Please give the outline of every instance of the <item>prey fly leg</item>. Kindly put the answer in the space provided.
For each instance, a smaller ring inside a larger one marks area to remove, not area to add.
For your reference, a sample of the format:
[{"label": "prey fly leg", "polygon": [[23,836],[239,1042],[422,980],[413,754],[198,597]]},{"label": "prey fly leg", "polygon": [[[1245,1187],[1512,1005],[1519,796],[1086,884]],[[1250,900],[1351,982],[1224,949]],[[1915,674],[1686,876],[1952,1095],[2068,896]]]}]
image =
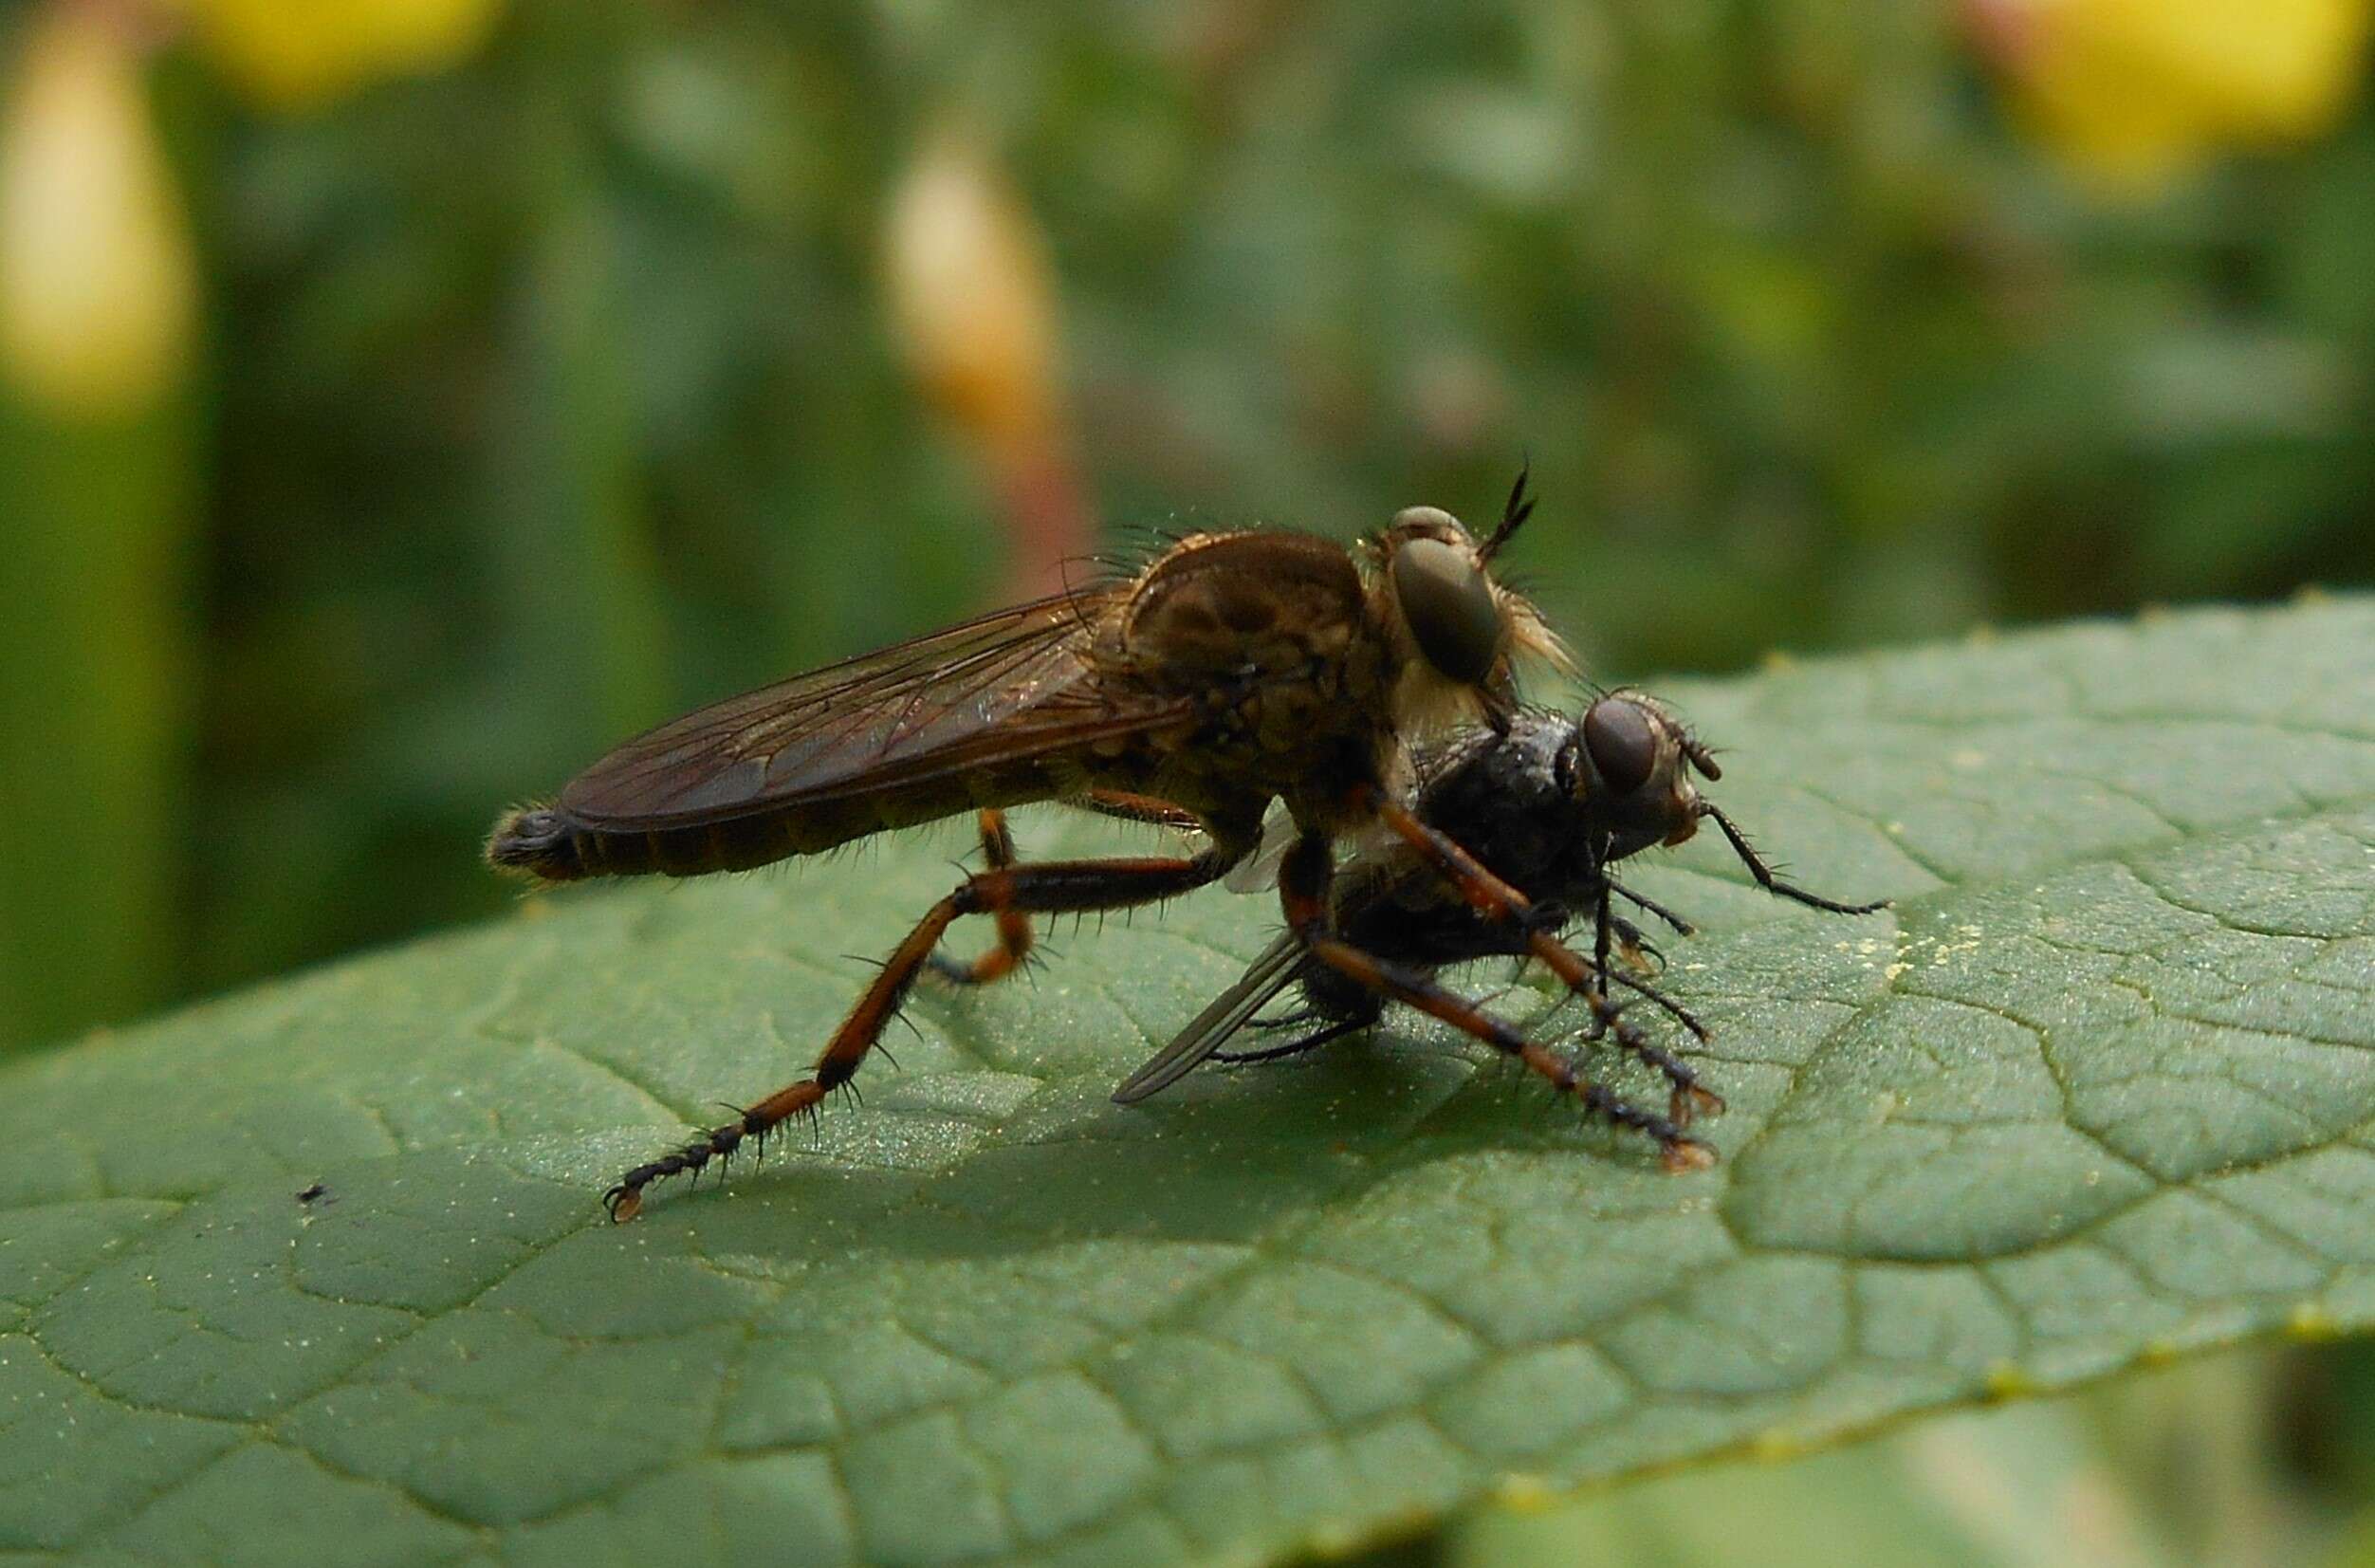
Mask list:
[{"label": "prey fly leg", "polygon": [[[1292,930],[1311,961],[1373,993],[1415,1008],[1511,1057],[1612,1124],[1644,1134],[1657,1143],[1665,1166],[1676,1171],[1703,1169],[1713,1163],[1713,1152],[1685,1134],[1679,1120],[1637,1107],[1603,1084],[1585,1077],[1569,1057],[1537,1042],[1468,999],[1440,985],[1423,968],[1394,962],[1353,945],[1329,931],[1329,893],[1335,871],[1326,840],[1306,837],[1281,866],[1281,894]],[[1586,984],[1576,956],[1552,943],[1548,946],[1576,963],[1560,978],[1598,1004],[1594,1018],[1630,1050],[1655,1049],[1637,1038],[1597,989]],[[1685,1090],[1679,1082],[1675,1091],[1680,1104]],[[1509,912],[1505,917],[1522,916],[1522,909]]]}]

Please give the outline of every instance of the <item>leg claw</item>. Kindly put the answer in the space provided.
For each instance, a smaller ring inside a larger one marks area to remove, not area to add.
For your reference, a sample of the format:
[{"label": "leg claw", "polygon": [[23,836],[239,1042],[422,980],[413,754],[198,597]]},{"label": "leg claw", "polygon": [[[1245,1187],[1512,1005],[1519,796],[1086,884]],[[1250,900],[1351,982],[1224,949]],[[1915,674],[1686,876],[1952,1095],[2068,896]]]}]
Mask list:
[{"label": "leg claw", "polygon": [[1682,1173],[1708,1169],[1717,1163],[1717,1155],[1709,1146],[1691,1138],[1677,1138],[1664,1144],[1662,1150],[1663,1164],[1669,1172]]},{"label": "leg claw", "polygon": [[1669,1118],[1678,1125],[1687,1127],[1700,1117],[1721,1116],[1726,1108],[1723,1098],[1699,1084],[1677,1086],[1672,1092],[1669,1104]]}]

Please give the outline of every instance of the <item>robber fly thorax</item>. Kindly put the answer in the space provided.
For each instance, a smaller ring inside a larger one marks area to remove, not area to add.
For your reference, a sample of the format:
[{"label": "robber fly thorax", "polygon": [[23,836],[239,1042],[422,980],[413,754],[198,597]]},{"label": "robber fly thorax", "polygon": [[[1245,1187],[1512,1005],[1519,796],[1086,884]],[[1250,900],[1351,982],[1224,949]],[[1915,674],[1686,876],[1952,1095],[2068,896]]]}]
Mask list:
[{"label": "robber fly thorax", "polygon": [[[1687,1008],[1636,972],[1657,950],[1612,905],[1617,898],[1689,935],[1686,920],[1616,880],[1619,865],[1650,847],[1686,842],[1703,821],[1714,821],[1758,885],[1777,895],[1832,913],[1870,914],[1886,903],[1841,903],[1778,878],[1738,828],[1697,786],[1722,775],[1711,753],[1663,703],[1634,691],[1601,695],[1580,715],[1523,709],[1503,728],[1464,728],[1416,748],[1414,815],[1434,841],[1374,835],[1330,886],[1327,925],[1335,939],[1368,958],[1367,966],[1315,962],[1308,944],[1290,932],[1272,945],[1238,981],[1114,1093],[1129,1104],[1158,1092],[1205,1060],[1242,1062],[1292,1056],[1374,1024],[1388,1001],[1403,1001],[1524,1061],[1614,1121],[1651,1135],[1672,1167],[1691,1170],[1710,1156],[1685,1130],[1695,1116],[1722,1107],[1687,1062],[1649,1040],[1610,996],[1615,987],[1664,1011],[1703,1042],[1709,1031]],[[1663,1075],[1671,1092],[1662,1116],[1584,1079],[1573,1063],[1436,981],[1444,967],[1499,955],[1540,960],[1592,1009],[1591,1029]],[[1240,1052],[1222,1048],[1246,1026],[1305,1030],[1283,1044]],[[1586,919],[1593,923],[1591,957],[1567,947],[1558,933]],[[1304,1005],[1278,1018],[1255,1016],[1291,987],[1299,987]]]},{"label": "robber fly thorax", "polygon": [[[707,707],[623,745],[567,784],[554,802],[506,814],[487,846],[493,864],[547,882],[649,873],[686,876],[752,867],[974,810],[988,865],[934,906],[888,959],[805,1079],[760,1100],[733,1121],[628,1174],[606,1196],[615,1218],[634,1215],[650,1182],[723,1160],[848,1081],[923,969],[976,984],[1012,972],[1032,946],[1031,915],[1131,908],[1162,900],[1215,880],[1253,851],[1274,801],[1318,851],[1385,817],[1406,817],[1409,744],[1455,724],[1504,725],[1515,709],[1513,664],[1530,655],[1559,661],[1558,646],[1528,601],[1492,579],[1490,563],[1533,509],[1520,475],[1497,527],[1480,540],[1440,508],[1409,507],[1356,547],[1282,529],[1205,533],[1179,540],[1135,575],[1100,581]],[[1002,808],[1048,801],[1200,829],[1206,846],[1195,855],[1018,864]],[[996,917],[998,945],[967,963],[934,950],[951,921],[973,913]]]},{"label": "robber fly thorax", "polygon": [[1085,755],[1047,758],[1031,798],[1070,799],[1097,788],[1163,802],[1188,814],[1234,850],[1248,846],[1273,799],[1298,822],[1335,835],[1349,832],[1372,816],[1361,786],[1406,794],[1409,738],[1507,712],[1511,654],[1554,655],[1556,646],[1529,605],[1490,581],[1480,547],[1446,512],[1413,507],[1352,554],[1324,540],[1286,533],[1192,536],[1163,554],[1106,617],[1086,655],[1107,681],[1175,699],[1183,712],[1168,726],[1092,741]]}]

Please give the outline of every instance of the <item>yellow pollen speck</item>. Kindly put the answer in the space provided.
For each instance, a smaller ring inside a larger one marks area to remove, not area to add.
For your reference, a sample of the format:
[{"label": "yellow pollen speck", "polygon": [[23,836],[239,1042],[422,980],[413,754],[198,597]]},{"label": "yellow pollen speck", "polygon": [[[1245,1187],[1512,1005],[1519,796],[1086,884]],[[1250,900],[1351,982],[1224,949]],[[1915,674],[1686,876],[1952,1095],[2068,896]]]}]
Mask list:
[{"label": "yellow pollen speck", "polygon": [[2342,1331],[2339,1323],[2329,1311],[2317,1303],[2304,1302],[2295,1305],[2286,1319],[2285,1331],[2293,1339],[2315,1342],[2337,1338]]},{"label": "yellow pollen speck", "polygon": [[1312,1554],[1323,1559],[1339,1559],[1348,1557],[1371,1543],[1372,1536],[1342,1521],[1329,1521],[1314,1527],[1306,1539]]},{"label": "yellow pollen speck", "polygon": [[1500,1504],[1516,1511],[1532,1513],[1545,1510],[1557,1501],[1557,1494],[1541,1476],[1527,1474],[1511,1474],[1501,1477],[1495,1490],[1495,1499]]},{"label": "yellow pollen speck", "polygon": [[1988,1398],[2003,1400],[2031,1395],[2037,1392],[2034,1382],[2025,1370],[2011,1362],[1998,1362],[1989,1368],[1985,1375],[1985,1392]]}]

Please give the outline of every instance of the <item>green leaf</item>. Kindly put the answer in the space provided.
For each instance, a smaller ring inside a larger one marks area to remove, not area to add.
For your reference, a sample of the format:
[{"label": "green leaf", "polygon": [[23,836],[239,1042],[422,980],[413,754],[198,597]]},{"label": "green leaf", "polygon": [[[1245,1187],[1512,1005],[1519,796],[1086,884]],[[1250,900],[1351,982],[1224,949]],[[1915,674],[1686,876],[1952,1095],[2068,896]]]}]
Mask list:
[{"label": "green leaf", "polygon": [[[1587,1124],[1511,1069],[1408,1019],[1298,1064],[1197,1075],[1142,1109],[1112,1107],[1109,1087],[1267,940],[1275,911],[1215,889],[1149,918],[1070,933],[1034,983],[920,996],[864,1095],[720,1190],[663,1188],[640,1223],[610,1227],[595,1200],[616,1171],[799,1073],[867,970],[949,877],[950,833],[768,876],[554,896],[503,925],[329,969],[9,1066],[0,1099],[0,1545],[115,1555],[334,1561],[725,1559],[742,1550],[811,1561],[1260,1561],[1398,1530],[1483,1497],[1547,1490],[1731,1450],[1791,1451],[1901,1415],[2074,1380],[2258,1334],[2364,1329],[2375,1300],[2375,600],[2071,628],[1671,689],[1728,761],[1719,798],[1811,886],[1900,901],[1880,918],[1827,917],[1762,898],[1713,842],[1695,842],[1637,880],[1710,929],[1669,949],[1673,987],[1719,1027],[1704,1067],[1733,1109],[1704,1129],[1725,1158],[1706,1174],[1666,1176],[1640,1142]],[[1041,813],[1022,820],[1026,853],[1110,842],[1115,830]],[[1544,1014],[1539,989],[1500,1005]]]}]

